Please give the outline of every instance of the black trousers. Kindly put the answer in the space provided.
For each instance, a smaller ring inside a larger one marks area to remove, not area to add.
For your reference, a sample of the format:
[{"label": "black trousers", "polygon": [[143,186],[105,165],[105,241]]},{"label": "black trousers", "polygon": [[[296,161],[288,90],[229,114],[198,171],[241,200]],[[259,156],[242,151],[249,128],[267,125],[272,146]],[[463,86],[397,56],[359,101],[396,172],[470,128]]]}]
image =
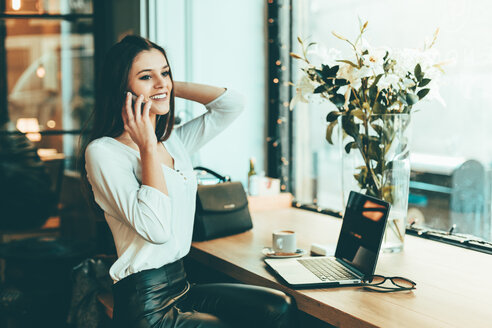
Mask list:
[{"label": "black trousers", "polygon": [[282,292],[267,288],[247,285],[219,283],[215,284],[191,285],[187,281],[184,269],[183,262],[180,260],[157,269],[146,270],[130,275],[113,285],[114,303],[113,319],[114,327],[130,327],[134,328],[157,327],[203,328],[208,327],[295,327],[297,310],[293,299]]}]

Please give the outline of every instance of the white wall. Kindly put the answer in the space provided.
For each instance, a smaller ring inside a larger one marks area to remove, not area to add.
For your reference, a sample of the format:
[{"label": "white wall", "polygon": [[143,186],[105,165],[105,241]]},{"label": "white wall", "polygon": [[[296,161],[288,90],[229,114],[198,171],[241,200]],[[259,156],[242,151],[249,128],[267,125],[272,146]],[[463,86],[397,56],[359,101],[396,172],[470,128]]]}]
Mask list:
[{"label": "white wall", "polygon": [[[246,104],[245,110],[237,120],[221,134],[204,147],[193,159],[195,165],[207,166],[229,176],[246,184],[249,166],[248,157],[256,157],[258,165],[257,173],[262,170],[265,159],[265,102],[266,92],[265,77],[266,73],[265,56],[265,2],[261,0],[187,0],[183,1],[165,0],[156,0],[156,24],[155,41],[166,49],[175,80],[183,80],[232,88],[239,91],[245,96]],[[187,120],[203,112],[204,106],[180,100],[176,102],[177,112]]]}]

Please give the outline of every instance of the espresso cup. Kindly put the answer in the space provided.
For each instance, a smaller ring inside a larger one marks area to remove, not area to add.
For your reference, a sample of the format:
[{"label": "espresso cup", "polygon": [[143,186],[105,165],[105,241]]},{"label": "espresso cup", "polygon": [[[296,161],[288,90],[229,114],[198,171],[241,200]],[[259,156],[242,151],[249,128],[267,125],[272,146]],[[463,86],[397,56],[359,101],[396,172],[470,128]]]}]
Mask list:
[{"label": "espresso cup", "polygon": [[279,255],[283,255],[296,253],[297,249],[296,242],[296,235],[295,231],[287,230],[279,230],[272,233],[272,248],[275,254]]}]

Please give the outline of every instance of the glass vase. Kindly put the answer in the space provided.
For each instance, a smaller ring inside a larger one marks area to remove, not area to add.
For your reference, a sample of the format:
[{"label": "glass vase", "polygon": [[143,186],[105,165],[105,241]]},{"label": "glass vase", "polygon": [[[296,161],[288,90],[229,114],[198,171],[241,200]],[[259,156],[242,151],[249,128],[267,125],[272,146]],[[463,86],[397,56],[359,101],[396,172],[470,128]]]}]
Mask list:
[{"label": "glass vase", "polygon": [[381,249],[386,252],[399,252],[403,250],[407,217],[410,173],[409,150],[410,128],[409,130],[410,114],[382,114],[380,115],[372,115],[368,118],[342,115],[338,119],[342,169],[342,181],[343,203],[345,208],[351,189],[389,202],[391,207]]}]

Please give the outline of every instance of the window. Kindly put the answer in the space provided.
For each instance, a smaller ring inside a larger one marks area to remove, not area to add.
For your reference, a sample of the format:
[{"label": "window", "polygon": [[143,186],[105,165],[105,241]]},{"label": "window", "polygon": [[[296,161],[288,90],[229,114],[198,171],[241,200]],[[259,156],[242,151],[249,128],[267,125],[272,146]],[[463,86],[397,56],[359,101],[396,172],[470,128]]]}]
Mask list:
[{"label": "window", "polygon": [[[238,119],[219,135],[204,146],[192,159],[195,166],[206,166],[222,174],[231,176],[233,180],[240,181],[246,186],[250,156],[257,159],[257,172],[264,170],[265,118],[264,110],[265,104],[265,52],[263,40],[264,36],[264,8],[265,4],[264,0],[244,1],[213,0],[190,1],[156,0],[155,4],[157,13],[166,13],[166,19],[156,19],[155,30],[156,42],[165,48],[169,57],[175,80],[209,84],[234,89],[243,94],[245,102],[245,110]],[[203,113],[204,109],[202,105],[176,98],[176,113],[184,122]]]},{"label": "window", "polygon": [[35,145],[41,158],[47,160],[64,157],[67,168],[75,168],[75,158],[78,154],[78,135],[93,106],[94,92],[94,73],[93,62],[94,44],[92,28],[92,0],[62,0],[58,1],[26,0],[10,0],[5,2],[0,22],[3,31],[0,44],[2,56],[7,74],[2,73],[6,90],[0,93],[7,108],[2,108],[2,117],[6,117],[12,126],[9,130],[24,132]]},{"label": "window", "polygon": [[[472,4],[464,1],[391,1],[334,1],[313,0],[300,2],[294,10],[298,35],[324,46],[350,52],[348,45],[330,34],[334,31],[352,40],[358,35],[358,18],[369,21],[368,31],[365,35],[371,45],[399,48],[417,48],[422,46],[426,37],[431,37],[437,27],[441,28],[436,45],[443,59],[452,59],[455,63],[446,66],[440,85],[440,93],[445,102],[445,107],[436,101],[419,103],[413,108],[418,110],[412,117],[411,163],[412,167],[409,203],[409,218],[416,218],[418,224],[434,229],[447,230],[456,225],[454,232],[464,233],[491,240],[492,132],[490,128],[492,113],[489,107],[492,97],[488,89],[489,81],[492,74],[492,39],[488,36],[492,28],[492,23],[486,13],[492,9],[492,4],[486,1]],[[298,105],[295,110],[293,147],[295,155],[295,196],[299,201],[337,210],[342,210],[339,147],[330,145],[325,141],[326,114],[336,108],[328,102],[316,100],[307,105]]]}]

